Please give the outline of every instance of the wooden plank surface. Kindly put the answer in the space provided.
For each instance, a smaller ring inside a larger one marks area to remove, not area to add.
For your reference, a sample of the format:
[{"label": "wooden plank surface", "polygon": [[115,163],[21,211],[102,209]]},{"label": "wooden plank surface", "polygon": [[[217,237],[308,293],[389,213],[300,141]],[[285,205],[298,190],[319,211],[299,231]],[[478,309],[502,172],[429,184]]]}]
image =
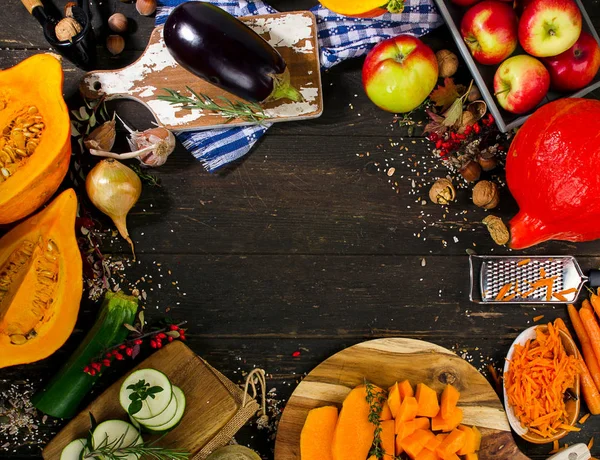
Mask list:
[{"label": "wooden plank surface", "polygon": [[[164,166],[152,172],[163,182],[160,188],[145,187],[140,201],[128,218],[140,261],[127,265],[125,289],[143,276],[147,281],[139,284],[149,295],[144,304],[147,318],[157,319],[166,314],[189,321],[188,345],[235,382],[242,383],[244,374],[256,366],[265,368],[280,408],[306,373],[334,353],[368,339],[382,337],[405,337],[427,340],[459,353],[484,372],[488,362],[500,367],[512,340],[540,314],[545,322],[567,314],[562,306],[480,306],[467,302],[467,248],[483,254],[509,253],[493,244],[479,221],[487,214],[471,205],[469,189],[460,190],[458,202],[447,212],[429,203],[420,204],[429,184],[448,172],[430,157],[430,144],[421,140],[418,126],[410,138],[406,127],[400,127],[391,114],[383,112],[368,101],[361,84],[361,59],[339,64],[323,74],[324,114],[317,120],[274,125],[247,158],[212,176],[180,146]],[[2,4],[5,21],[0,31],[0,68],[13,65],[28,56],[48,49],[39,26],[18,1]],[[98,307],[87,299],[82,305],[76,331],[62,349],[45,361],[1,370],[0,393],[12,385],[40,387],[75,348],[93,322]],[[126,51],[115,58],[99,47],[100,66],[110,70],[133,63],[145,47],[155,20],[138,16],[133,5],[110,0],[110,7],[127,15],[133,28],[126,38]],[[39,438],[50,439],[66,422],[49,418],[29,441],[1,449],[11,437],[0,433],[0,458],[23,459],[40,458]],[[546,243],[527,252],[534,254],[575,254],[585,270],[600,266],[600,242],[580,244]],[[273,433],[249,425],[235,439],[260,451],[264,459],[273,459]],[[150,126],[151,114],[134,101],[110,105],[138,130]],[[79,104],[75,97],[82,72],[65,62],[65,97],[76,108]],[[128,361],[109,371],[84,403],[88,403],[134,365]],[[565,442],[587,442],[600,428],[600,420],[592,417],[580,433],[570,434]],[[444,26],[423,39],[435,49],[455,47]],[[317,3],[313,0],[273,0],[269,3],[281,11],[303,10]],[[516,206],[504,188],[497,214],[507,219],[515,214]],[[546,458],[550,447],[529,445],[517,439],[518,447],[531,458]],[[128,247],[117,238],[108,239],[102,251],[128,256]],[[600,25],[600,1],[584,1],[598,29]],[[103,227],[112,228],[108,220],[95,213]],[[463,67],[459,79],[469,79]]]}]

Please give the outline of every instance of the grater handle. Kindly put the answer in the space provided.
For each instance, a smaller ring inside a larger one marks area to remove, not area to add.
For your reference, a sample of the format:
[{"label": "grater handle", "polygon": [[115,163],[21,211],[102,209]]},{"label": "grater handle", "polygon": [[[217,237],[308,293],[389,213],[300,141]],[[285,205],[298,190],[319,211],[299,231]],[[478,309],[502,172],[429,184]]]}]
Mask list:
[{"label": "grater handle", "polygon": [[588,280],[590,287],[595,288],[600,287],[600,270],[590,270],[588,277]]}]

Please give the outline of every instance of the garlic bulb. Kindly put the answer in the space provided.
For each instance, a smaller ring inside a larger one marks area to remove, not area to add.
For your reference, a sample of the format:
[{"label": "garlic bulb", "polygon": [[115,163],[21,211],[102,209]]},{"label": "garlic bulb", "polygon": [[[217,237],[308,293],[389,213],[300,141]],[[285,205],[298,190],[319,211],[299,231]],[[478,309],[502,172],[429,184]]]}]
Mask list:
[{"label": "garlic bulb", "polygon": [[172,132],[162,127],[151,128],[142,132],[132,130],[121,120],[126,129],[130,132],[130,137],[128,140],[132,152],[123,154],[119,154],[99,149],[90,149],[92,155],[125,160],[126,159],[137,158],[142,164],[152,167],[157,167],[162,165],[166,162],[169,155],[174,151],[176,144],[176,139]]},{"label": "garlic bulb", "polygon": [[99,162],[88,174],[86,180],[86,191],[91,202],[102,212],[112,219],[122,237],[131,245],[134,261],[135,261],[134,245],[129,235],[126,223],[127,214],[139,199],[141,193],[142,185],[140,178],[131,168],[113,159],[107,159]]}]

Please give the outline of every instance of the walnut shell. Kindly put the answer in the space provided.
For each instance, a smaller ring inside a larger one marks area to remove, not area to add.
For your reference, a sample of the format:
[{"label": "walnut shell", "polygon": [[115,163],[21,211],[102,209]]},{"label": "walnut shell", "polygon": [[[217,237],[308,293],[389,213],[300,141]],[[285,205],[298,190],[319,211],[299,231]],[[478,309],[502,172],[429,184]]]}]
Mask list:
[{"label": "walnut shell", "polygon": [[479,207],[486,209],[494,209],[499,203],[499,191],[497,185],[494,183],[486,180],[482,180],[475,185],[472,192],[473,203]]},{"label": "walnut shell", "polygon": [[68,41],[72,42],[73,38],[77,35],[82,31],[82,27],[73,17],[67,17],[60,20],[56,26],[55,29],[56,38],[60,41]]},{"label": "walnut shell", "polygon": [[446,205],[453,201],[456,197],[456,192],[451,180],[445,178],[441,178],[436,181],[432,186],[429,192],[429,197],[432,202],[438,204],[442,205]]},{"label": "walnut shell", "polygon": [[492,238],[496,244],[500,245],[504,245],[508,243],[510,239],[510,234],[507,228],[502,219],[498,217],[493,215],[488,215],[482,222],[487,228]]},{"label": "walnut shell", "polygon": [[457,71],[459,63],[458,58],[453,52],[444,49],[437,52],[436,55],[439,71],[439,76],[443,78],[450,77],[454,75]]}]

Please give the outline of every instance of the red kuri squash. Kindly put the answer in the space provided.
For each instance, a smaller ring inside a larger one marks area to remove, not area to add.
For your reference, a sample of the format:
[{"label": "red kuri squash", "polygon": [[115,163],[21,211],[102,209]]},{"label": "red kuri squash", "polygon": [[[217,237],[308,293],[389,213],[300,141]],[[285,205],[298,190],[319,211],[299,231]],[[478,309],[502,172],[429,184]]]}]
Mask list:
[{"label": "red kuri squash", "polygon": [[517,249],[525,248],[551,239],[578,242],[600,238],[600,175],[597,170],[600,165],[600,101],[574,98],[564,98],[542,106],[528,119],[515,136],[507,155],[506,170],[507,183],[520,208],[519,213],[510,221],[511,247]]}]

